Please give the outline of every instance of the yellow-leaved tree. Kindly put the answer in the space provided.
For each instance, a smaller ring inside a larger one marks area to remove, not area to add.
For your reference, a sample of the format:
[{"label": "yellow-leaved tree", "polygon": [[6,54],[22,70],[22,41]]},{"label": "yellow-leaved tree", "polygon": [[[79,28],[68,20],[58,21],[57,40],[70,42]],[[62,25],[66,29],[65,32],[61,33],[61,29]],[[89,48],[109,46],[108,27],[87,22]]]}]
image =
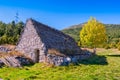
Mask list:
[{"label": "yellow-leaved tree", "polygon": [[106,31],[105,26],[94,18],[90,18],[90,21],[89,19],[87,23],[83,25],[82,30],[80,32],[80,43],[84,46],[89,46],[94,47],[95,50],[96,48],[96,46],[100,45],[106,42],[107,40]]}]

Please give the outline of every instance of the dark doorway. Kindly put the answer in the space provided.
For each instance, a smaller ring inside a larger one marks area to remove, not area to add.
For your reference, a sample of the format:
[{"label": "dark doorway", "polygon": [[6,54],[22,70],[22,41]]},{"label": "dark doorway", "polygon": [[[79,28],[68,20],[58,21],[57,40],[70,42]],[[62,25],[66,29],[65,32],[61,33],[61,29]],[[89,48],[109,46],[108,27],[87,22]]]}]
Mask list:
[{"label": "dark doorway", "polygon": [[35,55],[34,59],[35,61],[33,62],[38,63],[39,61],[39,53],[40,53],[39,49],[35,49]]}]

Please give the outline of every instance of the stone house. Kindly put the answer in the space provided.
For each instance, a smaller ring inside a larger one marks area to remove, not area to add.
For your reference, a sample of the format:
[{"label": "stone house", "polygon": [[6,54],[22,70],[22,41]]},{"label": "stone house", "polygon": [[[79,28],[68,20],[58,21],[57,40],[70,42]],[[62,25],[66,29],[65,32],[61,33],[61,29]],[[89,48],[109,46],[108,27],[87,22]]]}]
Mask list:
[{"label": "stone house", "polygon": [[27,56],[31,58],[35,63],[40,62],[45,62],[56,65],[65,65],[71,62],[74,62],[82,58],[81,55],[81,51],[83,51],[79,48],[74,40],[74,39],[60,31],[57,30],[46,25],[36,21],[32,19],[28,19],[22,33],[21,34],[20,38],[17,45],[16,46],[15,50],[19,51],[23,53]]}]

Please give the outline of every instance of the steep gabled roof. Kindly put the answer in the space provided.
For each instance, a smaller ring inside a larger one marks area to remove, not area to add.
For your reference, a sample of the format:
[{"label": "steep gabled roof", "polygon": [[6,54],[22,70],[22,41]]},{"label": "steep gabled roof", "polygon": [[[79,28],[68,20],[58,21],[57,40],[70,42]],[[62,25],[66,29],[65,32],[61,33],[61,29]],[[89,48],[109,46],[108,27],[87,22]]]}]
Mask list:
[{"label": "steep gabled roof", "polygon": [[[35,30],[42,43],[44,43],[45,46],[47,50],[51,49],[55,49],[60,51],[64,51],[62,52],[67,51],[68,51],[68,53],[76,51],[76,52],[80,51],[80,49],[77,45],[74,39],[72,38],[68,35],[67,35],[60,31],[50,27],[37,21],[32,19],[28,19],[24,28],[23,33],[22,31],[20,39],[19,41],[20,41],[24,32],[24,30],[27,30],[25,29],[30,27],[31,30],[31,28]],[[32,35],[31,33],[29,36],[30,39],[30,35]],[[34,38],[33,36],[32,39]],[[19,42],[17,43],[20,44]]]},{"label": "steep gabled roof", "polygon": [[34,25],[36,30],[37,30],[37,31],[40,36],[41,31],[39,30],[44,28],[44,30],[48,30],[49,32],[49,30],[54,32],[55,33],[63,36],[67,38],[73,39],[74,41],[74,39],[69,36],[70,35],[65,34],[62,32],[56,29],[44,24],[32,19],[31,17],[30,19],[26,20],[28,21],[26,22],[31,21],[33,25]]},{"label": "steep gabled roof", "polygon": [[[59,41],[59,42],[65,42],[63,40],[65,40],[67,42],[67,40],[70,41],[71,43],[74,42],[75,43],[74,39],[70,37],[69,35],[67,35],[60,31],[41,23],[36,21],[32,19],[30,19],[33,24],[39,36],[41,37],[41,39],[43,39],[43,42],[47,41],[47,42],[52,42],[53,40],[54,42],[58,42]],[[64,43],[65,44],[65,43]],[[66,44],[67,44],[67,43]],[[69,44],[68,44],[69,45]],[[74,44],[75,45],[75,44]],[[72,45],[71,46],[72,46]]]}]

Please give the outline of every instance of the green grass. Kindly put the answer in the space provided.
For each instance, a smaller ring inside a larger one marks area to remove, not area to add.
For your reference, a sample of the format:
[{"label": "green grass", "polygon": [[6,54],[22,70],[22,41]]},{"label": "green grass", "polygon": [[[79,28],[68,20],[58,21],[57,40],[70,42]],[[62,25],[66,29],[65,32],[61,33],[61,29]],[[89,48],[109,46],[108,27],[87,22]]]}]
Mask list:
[{"label": "green grass", "polygon": [[98,56],[94,56],[86,60],[81,61],[80,64],[76,65],[71,64],[68,66],[53,67],[47,66],[43,64],[39,63],[32,66],[26,66],[23,68],[8,68],[6,67],[0,68],[0,79],[9,80],[120,80],[120,52],[110,49],[112,50],[98,50]]}]

